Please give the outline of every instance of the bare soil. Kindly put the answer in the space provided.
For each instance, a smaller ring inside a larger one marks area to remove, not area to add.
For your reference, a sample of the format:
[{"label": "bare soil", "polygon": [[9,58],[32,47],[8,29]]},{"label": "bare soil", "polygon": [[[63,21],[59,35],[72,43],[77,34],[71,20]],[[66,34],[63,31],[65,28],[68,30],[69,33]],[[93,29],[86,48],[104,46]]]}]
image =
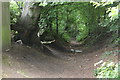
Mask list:
[{"label": "bare soil", "polygon": [[106,51],[112,51],[118,49],[116,48],[112,48],[107,46],[102,43],[96,45],[89,48],[82,46],[72,46],[73,45],[79,45],[79,44],[73,41],[70,45],[72,49],[81,50],[83,51],[81,53],[77,53],[71,52],[73,53],[68,52],[64,52],[60,51],[48,46],[46,46],[50,51],[51,49],[52,54],[48,52],[49,53],[45,54],[42,52],[40,52],[40,51],[25,45],[19,44],[12,44],[12,45],[11,49],[4,52],[3,53],[3,77],[6,78],[95,78],[94,73],[94,69],[101,65],[94,66],[95,63],[101,61],[99,60],[108,61],[111,59],[113,62],[117,62],[118,60],[118,56],[115,52],[116,55],[111,55],[103,59],[102,57],[105,56],[102,54]]}]

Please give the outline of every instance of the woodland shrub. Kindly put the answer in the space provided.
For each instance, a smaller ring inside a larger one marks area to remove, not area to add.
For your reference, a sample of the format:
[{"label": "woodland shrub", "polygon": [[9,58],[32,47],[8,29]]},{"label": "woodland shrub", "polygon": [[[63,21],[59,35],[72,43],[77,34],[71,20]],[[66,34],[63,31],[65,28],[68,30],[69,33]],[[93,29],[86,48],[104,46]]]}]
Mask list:
[{"label": "woodland shrub", "polygon": [[120,65],[118,63],[110,62],[105,62],[100,66],[102,67],[98,67],[95,71],[95,76],[98,78],[119,78],[120,80],[120,76],[119,71]]}]

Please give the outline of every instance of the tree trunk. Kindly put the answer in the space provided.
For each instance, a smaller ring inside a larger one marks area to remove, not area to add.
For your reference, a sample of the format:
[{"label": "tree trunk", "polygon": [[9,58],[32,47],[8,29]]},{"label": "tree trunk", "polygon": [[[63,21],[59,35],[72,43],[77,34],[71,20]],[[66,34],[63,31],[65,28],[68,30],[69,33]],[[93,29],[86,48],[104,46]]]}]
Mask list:
[{"label": "tree trunk", "polygon": [[11,30],[12,29],[18,31],[18,35],[17,36],[21,39],[24,44],[32,46],[33,45],[40,45],[40,42],[38,37],[37,34],[39,30],[38,22],[40,15],[40,9],[43,8],[39,6],[39,3],[34,3],[36,4],[32,5],[32,2],[26,2],[23,8],[22,14],[20,19],[18,23],[16,25],[12,26]]},{"label": "tree trunk", "polygon": [[52,21],[50,21],[49,27],[51,34],[53,32],[52,25]]},{"label": "tree trunk", "polygon": [[3,45],[1,46],[0,47],[1,48],[2,47],[3,51],[9,48],[11,44],[10,31],[10,20],[9,7],[9,3],[7,2],[0,2],[0,41],[3,41],[1,42],[3,43],[0,42],[0,45]]},{"label": "tree trunk", "polygon": [[69,14],[70,14],[68,9],[65,11],[67,11],[66,20],[67,18],[66,23],[65,31],[68,31],[69,25],[68,27],[69,21]]},{"label": "tree trunk", "polygon": [[58,35],[58,10],[56,8],[56,32]]}]

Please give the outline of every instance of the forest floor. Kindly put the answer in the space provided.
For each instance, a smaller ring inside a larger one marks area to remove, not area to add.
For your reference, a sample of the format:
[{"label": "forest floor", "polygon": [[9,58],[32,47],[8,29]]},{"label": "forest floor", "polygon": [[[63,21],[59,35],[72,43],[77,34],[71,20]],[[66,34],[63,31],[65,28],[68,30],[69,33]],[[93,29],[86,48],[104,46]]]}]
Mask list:
[{"label": "forest floor", "polygon": [[75,45],[80,45],[74,41],[72,41],[70,45],[71,45],[71,49],[78,50],[82,50],[82,52],[78,53],[68,53],[59,51],[52,48],[48,47],[51,51],[57,55],[56,57],[51,55],[47,55],[35,49],[28,46],[23,45],[19,44],[13,44],[11,49],[3,53],[3,78],[95,78],[94,73],[94,69],[96,69],[101,63],[96,66],[94,66],[94,64],[102,60],[104,61],[102,62],[112,60],[113,62],[117,62],[118,60],[118,55],[111,55],[105,58],[103,58],[105,54],[103,53],[107,51],[112,51],[117,49],[118,48],[114,48],[104,45],[104,43],[99,43],[96,45],[88,48],[83,46],[77,46]]}]

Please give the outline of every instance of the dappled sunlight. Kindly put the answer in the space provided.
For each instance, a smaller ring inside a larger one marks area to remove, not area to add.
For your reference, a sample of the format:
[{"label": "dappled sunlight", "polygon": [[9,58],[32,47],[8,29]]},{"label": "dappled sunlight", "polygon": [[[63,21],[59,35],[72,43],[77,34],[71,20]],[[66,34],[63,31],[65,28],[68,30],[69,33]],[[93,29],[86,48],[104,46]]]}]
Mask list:
[{"label": "dappled sunlight", "polygon": [[[1,45],[5,47],[2,61],[3,65],[3,72],[2,76],[5,78],[119,78],[118,71],[118,52],[119,52],[117,47],[119,47],[118,41],[120,41],[120,39],[118,36],[118,29],[120,25],[120,17],[118,8],[119,2],[114,2],[114,0],[102,0],[101,2],[91,1],[89,2],[49,2],[45,1],[41,2],[16,2],[14,1],[10,2],[10,6],[3,7],[1,11],[4,11],[4,16],[7,15],[3,20],[6,24],[2,25],[2,41],[3,41]],[[9,18],[9,14],[5,13],[10,7],[10,21]]]}]

